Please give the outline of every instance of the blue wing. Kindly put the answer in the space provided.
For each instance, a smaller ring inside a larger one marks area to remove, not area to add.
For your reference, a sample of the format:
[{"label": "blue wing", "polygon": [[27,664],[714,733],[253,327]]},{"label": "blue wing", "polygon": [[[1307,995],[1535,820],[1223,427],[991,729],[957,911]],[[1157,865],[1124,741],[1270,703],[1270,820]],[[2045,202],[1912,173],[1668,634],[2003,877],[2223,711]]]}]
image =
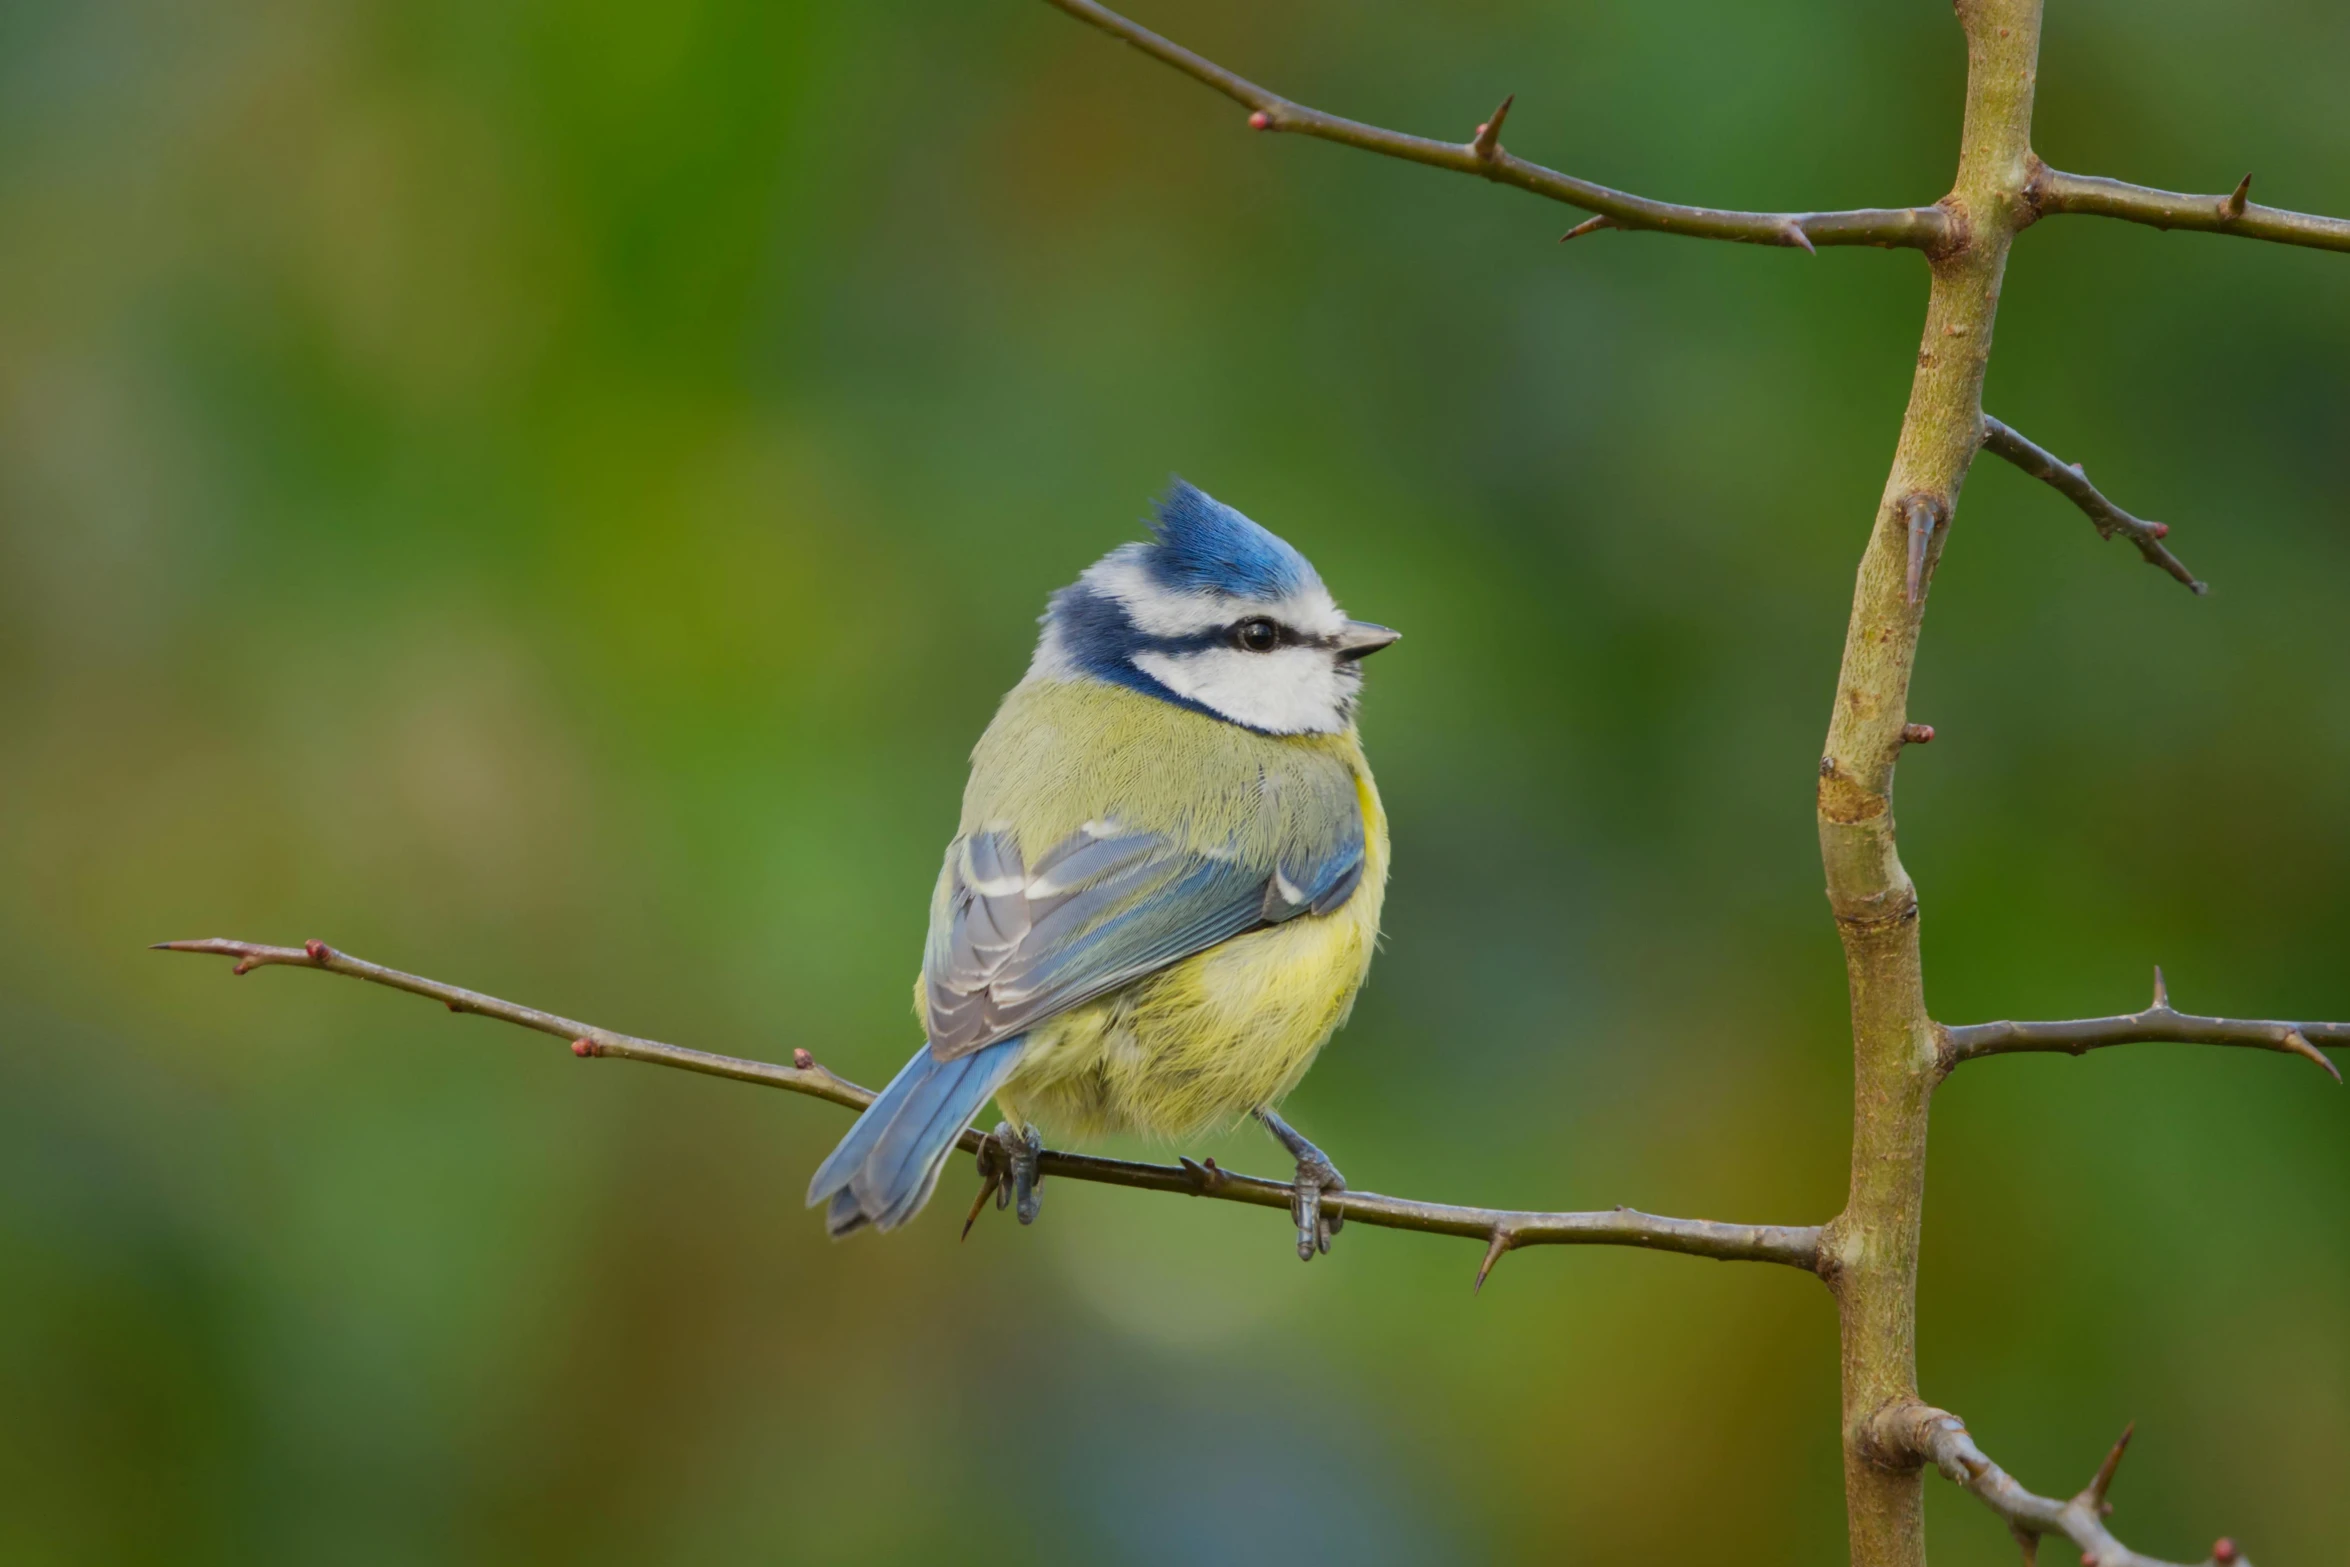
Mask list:
[{"label": "blue wing", "polygon": [[1342,831],[1327,845],[1283,851],[1270,865],[1239,854],[1186,849],[1156,835],[1093,822],[1028,863],[1013,833],[1001,830],[976,831],[951,844],[925,965],[930,1054],[949,1061],[1035,1027],[1038,1022],[1239,935],[1305,914],[1327,914],[1350,898],[1364,871],[1364,838],[1358,803],[1348,799]]}]

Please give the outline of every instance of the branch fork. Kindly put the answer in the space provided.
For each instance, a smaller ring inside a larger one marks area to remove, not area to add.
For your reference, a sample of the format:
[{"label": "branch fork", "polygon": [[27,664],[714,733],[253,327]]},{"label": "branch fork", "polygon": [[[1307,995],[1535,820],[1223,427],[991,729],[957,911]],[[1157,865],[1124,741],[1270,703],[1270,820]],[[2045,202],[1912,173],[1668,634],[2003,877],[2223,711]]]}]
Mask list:
[{"label": "branch fork", "polygon": [[[2135,1428],[2127,1426],[2084,1489],[2062,1501],[2029,1492],[1983,1452],[1957,1415],[1910,1399],[1878,1410],[1861,1433],[1861,1444],[1876,1463],[1896,1471],[1930,1464],[1952,1482],[1976,1496],[2004,1521],[2018,1540],[2027,1567],[2036,1565],[2040,1538],[2055,1534],[2079,1549],[2084,1567],[2179,1567],[2133,1551],[2107,1528],[2105,1521],[2114,1511],[2108,1495]],[[2222,1537],[2200,1567],[2251,1567],[2230,1538]]]}]

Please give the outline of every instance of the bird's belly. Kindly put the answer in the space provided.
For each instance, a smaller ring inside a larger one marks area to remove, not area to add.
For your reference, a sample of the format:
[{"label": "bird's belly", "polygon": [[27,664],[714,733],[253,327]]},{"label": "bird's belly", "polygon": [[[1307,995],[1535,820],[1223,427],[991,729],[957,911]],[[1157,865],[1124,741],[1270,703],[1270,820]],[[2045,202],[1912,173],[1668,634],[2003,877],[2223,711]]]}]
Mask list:
[{"label": "bird's belly", "polygon": [[1198,1136],[1258,1107],[1276,1103],[1292,1088],[1349,1011],[1367,970],[1376,930],[1377,899],[1359,895],[1327,917],[1306,916],[1229,941],[1045,1023],[1033,1032],[1020,1064],[997,1098],[1009,1117],[1061,1134],[1126,1130],[1175,1141]]}]

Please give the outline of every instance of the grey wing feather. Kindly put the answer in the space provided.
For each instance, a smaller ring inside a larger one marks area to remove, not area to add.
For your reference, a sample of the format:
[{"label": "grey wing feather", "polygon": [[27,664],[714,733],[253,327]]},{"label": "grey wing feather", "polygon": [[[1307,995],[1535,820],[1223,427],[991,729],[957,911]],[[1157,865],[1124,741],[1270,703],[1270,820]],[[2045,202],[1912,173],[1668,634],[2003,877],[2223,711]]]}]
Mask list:
[{"label": "grey wing feather", "polygon": [[949,847],[944,904],[936,913],[925,973],[929,1037],[933,1056],[950,1060],[1033,1026],[1044,1019],[1241,934],[1306,913],[1327,914],[1344,903],[1361,881],[1364,850],[1359,812],[1330,850],[1268,867],[1181,849],[1154,835],[1091,826],[1050,849],[1029,868],[1010,832],[982,830]]}]

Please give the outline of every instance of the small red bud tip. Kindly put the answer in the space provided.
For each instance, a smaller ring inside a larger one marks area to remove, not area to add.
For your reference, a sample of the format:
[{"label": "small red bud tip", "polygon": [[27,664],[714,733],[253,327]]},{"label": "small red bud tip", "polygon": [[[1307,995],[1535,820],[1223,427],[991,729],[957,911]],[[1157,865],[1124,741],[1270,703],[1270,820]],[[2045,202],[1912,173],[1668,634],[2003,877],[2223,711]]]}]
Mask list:
[{"label": "small red bud tip", "polygon": [[2231,1538],[2222,1536],[2213,1546],[2212,1555],[2215,1562],[2222,1564],[2231,1564],[2240,1561],[2240,1551]]},{"label": "small red bud tip", "polygon": [[1935,729],[1930,725],[1913,723],[1904,726],[1901,737],[1905,743],[1921,745],[1931,743],[1935,737]]},{"label": "small red bud tip", "polygon": [[257,963],[252,959],[242,959],[232,967],[232,976],[242,976],[249,972]]},{"label": "small red bud tip", "polygon": [[793,1065],[800,1070],[810,1070],[816,1065],[811,1053],[803,1048],[795,1048],[793,1052]]},{"label": "small red bud tip", "polygon": [[1248,118],[1248,124],[1253,130],[1263,131],[1269,129],[1272,123],[1269,115],[1260,110],[1251,113]]},{"label": "small red bud tip", "polygon": [[312,939],[304,941],[304,950],[309,959],[314,962],[324,962],[331,952],[323,941]]},{"label": "small red bud tip", "polygon": [[2160,539],[2167,537],[2171,529],[2167,523],[2157,522],[2148,523],[2148,531],[2153,538]]},{"label": "small red bud tip", "polygon": [[2093,1552],[2083,1552],[2081,1558],[2082,1567],[2098,1567],[2096,1556]]},{"label": "small red bud tip", "polygon": [[571,1051],[576,1057],[583,1058],[594,1057],[597,1053],[597,1047],[591,1039],[581,1038],[573,1041],[571,1045]]}]

